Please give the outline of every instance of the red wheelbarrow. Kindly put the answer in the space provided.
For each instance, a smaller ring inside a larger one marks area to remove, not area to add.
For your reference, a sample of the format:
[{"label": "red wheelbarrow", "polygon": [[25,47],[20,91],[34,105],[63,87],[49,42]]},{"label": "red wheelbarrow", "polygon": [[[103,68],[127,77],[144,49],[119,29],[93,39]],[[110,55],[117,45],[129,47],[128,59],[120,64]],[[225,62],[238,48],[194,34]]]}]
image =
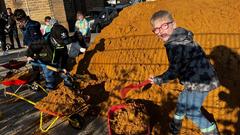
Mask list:
[{"label": "red wheelbarrow", "polygon": [[[109,135],[113,135],[116,134],[112,129],[111,125],[111,121],[113,118],[115,112],[116,114],[116,111],[121,110],[123,110],[127,108],[128,106],[128,104],[121,104],[117,105],[111,106],[109,110],[108,111],[108,131]],[[127,95],[128,92],[132,90],[136,90],[141,88],[142,87],[147,85],[150,84],[150,80],[146,80],[142,82],[137,84],[131,84],[127,86],[120,90],[120,95],[122,99],[125,99]],[[150,125],[148,122],[148,127],[146,133],[146,135],[150,135],[151,134],[150,131]]]},{"label": "red wheelbarrow", "polygon": [[[39,88],[45,92],[46,94],[47,92],[41,85],[36,82],[35,83],[36,76],[37,78],[37,73],[33,72],[31,72],[27,71],[28,73],[18,77],[18,78],[11,79],[11,77],[6,79],[6,78],[2,81],[0,83],[1,84],[5,86],[4,90],[4,94],[6,97],[6,90],[9,86],[11,89],[11,86],[18,86],[18,88],[13,92],[16,93],[24,86],[28,86],[27,87],[33,90],[38,90]],[[25,71],[21,71],[24,73],[26,72],[26,69]],[[21,72],[18,73],[21,74]],[[9,77],[9,75],[6,76]]]},{"label": "red wheelbarrow", "polygon": [[[21,79],[13,80],[4,80],[9,77],[14,76],[14,70],[18,70],[26,65],[27,62],[25,61],[10,60],[9,62],[1,65],[3,67],[9,70],[3,80],[1,80],[0,84],[1,84],[8,87],[11,86],[16,85],[14,86],[19,86],[15,92],[17,92],[23,85],[24,84],[26,83],[26,80],[19,80]],[[4,93],[6,90],[7,89],[4,89]]]}]

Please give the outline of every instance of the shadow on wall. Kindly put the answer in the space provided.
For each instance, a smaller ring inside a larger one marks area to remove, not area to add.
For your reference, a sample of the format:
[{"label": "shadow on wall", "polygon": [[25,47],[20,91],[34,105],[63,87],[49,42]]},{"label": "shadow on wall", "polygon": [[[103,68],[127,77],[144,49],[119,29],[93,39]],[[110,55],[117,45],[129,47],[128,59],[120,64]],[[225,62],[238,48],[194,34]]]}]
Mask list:
[{"label": "shadow on wall", "polygon": [[77,70],[77,74],[83,75],[86,74],[90,75],[90,78],[93,79],[97,80],[97,79],[96,75],[93,74],[89,72],[88,68],[91,61],[91,59],[94,55],[96,53],[99,51],[104,51],[105,49],[104,45],[105,47],[104,41],[105,43],[105,39],[101,39],[99,43],[97,44],[96,45],[94,49],[89,51],[86,51],[83,59],[80,60],[79,63]]},{"label": "shadow on wall", "polygon": [[[220,81],[221,85],[229,89],[229,93],[224,92],[220,92],[219,95],[220,100],[224,101],[227,103],[227,107],[231,109],[231,111],[240,107],[240,55],[235,52],[231,49],[223,45],[219,45],[219,46],[214,47],[209,56],[211,60],[212,59],[214,63],[214,67],[216,71]],[[237,122],[235,122],[224,120],[219,122],[222,123],[226,126],[233,125],[235,129],[236,133],[232,133],[232,132],[226,129],[221,133],[226,134],[240,134],[240,110],[237,114],[237,118],[238,118]]]}]

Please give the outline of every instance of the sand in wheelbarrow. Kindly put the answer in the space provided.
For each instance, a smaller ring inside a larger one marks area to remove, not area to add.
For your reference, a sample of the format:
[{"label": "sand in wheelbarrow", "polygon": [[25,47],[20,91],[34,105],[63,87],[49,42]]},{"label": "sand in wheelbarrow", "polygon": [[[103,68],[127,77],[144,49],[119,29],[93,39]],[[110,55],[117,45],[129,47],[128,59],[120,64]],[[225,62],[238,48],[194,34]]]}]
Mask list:
[{"label": "sand in wheelbarrow", "polygon": [[130,135],[141,134],[146,134],[148,129],[149,124],[149,120],[150,118],[144,105],[143,104],[129,103],[125,109],[120,109],[113,113],[113,119],[110,120],[111,129],[115,132],[113,133],[120,134]]},{"label": "sand in wheelbarrow", "polygon": [[78,94],[67,87],[62,85],[63,86],[59,86],[59,89],[49,92],[48,95],[38,102],[37,103],[35,106],[37,109],[47,112],[52,112],[57,115],[60,116],[64,116],[69,115],[75,112],[86,105],[84,99],[79,96]]}]

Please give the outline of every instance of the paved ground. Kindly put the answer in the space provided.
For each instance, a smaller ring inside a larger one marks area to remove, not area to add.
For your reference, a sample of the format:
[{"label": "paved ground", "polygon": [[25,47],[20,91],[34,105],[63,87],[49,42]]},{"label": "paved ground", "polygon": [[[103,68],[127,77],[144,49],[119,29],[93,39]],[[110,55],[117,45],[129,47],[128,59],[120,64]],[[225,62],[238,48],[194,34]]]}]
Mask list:
[{"label": "paved ground", "polygon": [[[17,135],[21,134],[26,135],[30,135],[37,131],[39,132],[39,116],[40,112],[32,105],[20,100],[16,101],[9,100],[14,98],[10,97],[6,97],[8,98],[1,97],[0,100],[0,109],[3,114],[2,115],[0,123],[0,134],[5,135]],[[101,117],[85,117],[86,120],[84,129],[82,130],[76,130],[69,126],[68,121],[63,118],[59,119],[48,132],[49,135],[107,135],[107,128],[106,119]],[[37,94],[32,91],[28,90],[23,91],[18,94],[27,96],[27,98],[36,101],[41,100],[42,96]],[[51,123],[49,122],[45,122],[44,127],[45,127]]]},{"label": "paved ground", "polygon": [[[23,134],[21,135],[41,134],[33,132],[39,131],[39,110],[35,109],[33,105],[21,100],[15,100],[16,98],[8,96],[6,98],[3,94],[3,89],[7,87],[7,91],[13,91],[8,87],[1,85],[0,88],[0,135],[16,135]],[[59,119],[55,125],[51,128],[47,134],[52,135],[107,135],[107,128],[106,119],[99,116],[97,117],[85,117],[85,121],[86,120],[84,129],[80,130],[76,130],[69,126],[68,121],[63,119]],[[7,62],[11,59],[18,59],[22,60],[25,52],[26,48],[21,49],[10,50],[8,55],[2,57],[2,52],[0,52],[0,64]],[[18,94],[36,102],[40,100],[44,97],[44,93],[36,93],[35,91],[31,90],[27,87],[23,87]],[[0,76],[4,76],[8,70],[0,66]],[[45,122],[44,127],[45,127],[51,122]],[[11,86],[12,89],[16,89],[18,86]],[[92,40],[96,35],[94,33]],[[44,118],[46,119],[46,115]]]}]

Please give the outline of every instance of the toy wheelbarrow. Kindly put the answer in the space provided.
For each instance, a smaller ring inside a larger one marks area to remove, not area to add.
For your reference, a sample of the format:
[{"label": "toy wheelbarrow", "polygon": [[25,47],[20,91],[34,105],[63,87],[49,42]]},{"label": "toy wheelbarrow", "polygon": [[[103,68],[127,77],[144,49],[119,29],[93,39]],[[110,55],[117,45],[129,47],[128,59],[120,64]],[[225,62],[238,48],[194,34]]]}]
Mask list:
[{"label": "toy wheelbarrow", "polygon": [[4,96],[6,96],[6,88],[9,87],[14,86],[18,86],[18,88],[13,92],[16,93],[22,88],[22,87],[26,85],[27,86],[31,89],[34,90],[38,90],[36,89],[41,88],[41,90],[43,90],[47,95],[47,92],[41,85],[36,82],[35,81],[35,80],[37,76],[33,71],[32,73],[25,75],[20,76],[19,78],[15,79],[4,80],[0,82],[0,84],[5,85],[3,86],[7,86],[4,89]]},{"label": "toy wheelbarrow", "polygon": [[[86,104],[85,100],[83,98],[83,105],[75,111],[72,113],[66,116],[65,115],[61,115],[56,112],[52,112],[48,110],[46,110],[40,109],[36,107],[36,103],[21,96],[11,92],[6,92],[6,94],[10,95],[23,100],[33,105],[34,105],[34,107],[40,111],[40,123],[39,128],[44,134],[44,132],[48,132],[50,128],[54,125],[59,118],[62,118],[68,120],[70,125],[75,128],[78,129],[82,129],[84,124],[84,117],[82,116],[82,112],[89,108],[89,104]],[[43,113],[50,115],[55,117],[53,121],[44,129],[43,126]]]},{"label": "toy wheelbarrow", "polygon": [[[30,73],[28,76],[24,75],[23,75],[16,79],[17,78],[11,79],[5,79],[14,76],[14,70],[17,70],[27,65],[27,61],[10,60],[8,63],[1,65],[3,67],[10,70],[4,78],[0,83],[1,84],[7,87],[4,88],[4,96],[6,96],[5,91],[6,93],[6,88],[9,87],[11,88],[11,86],[18,86],[18,88],[13,92],[16,93],[25,85],[29,87],[29,88],[33,90],[38,90],[36,89],[40,88],[46,93],[47,93],[45,89],[39,84],[35,82],[35,80],[37,77],[37,73],[35,72]],[[25,72],[26,70],[24,71],[20,71],[19,73]]]}]

